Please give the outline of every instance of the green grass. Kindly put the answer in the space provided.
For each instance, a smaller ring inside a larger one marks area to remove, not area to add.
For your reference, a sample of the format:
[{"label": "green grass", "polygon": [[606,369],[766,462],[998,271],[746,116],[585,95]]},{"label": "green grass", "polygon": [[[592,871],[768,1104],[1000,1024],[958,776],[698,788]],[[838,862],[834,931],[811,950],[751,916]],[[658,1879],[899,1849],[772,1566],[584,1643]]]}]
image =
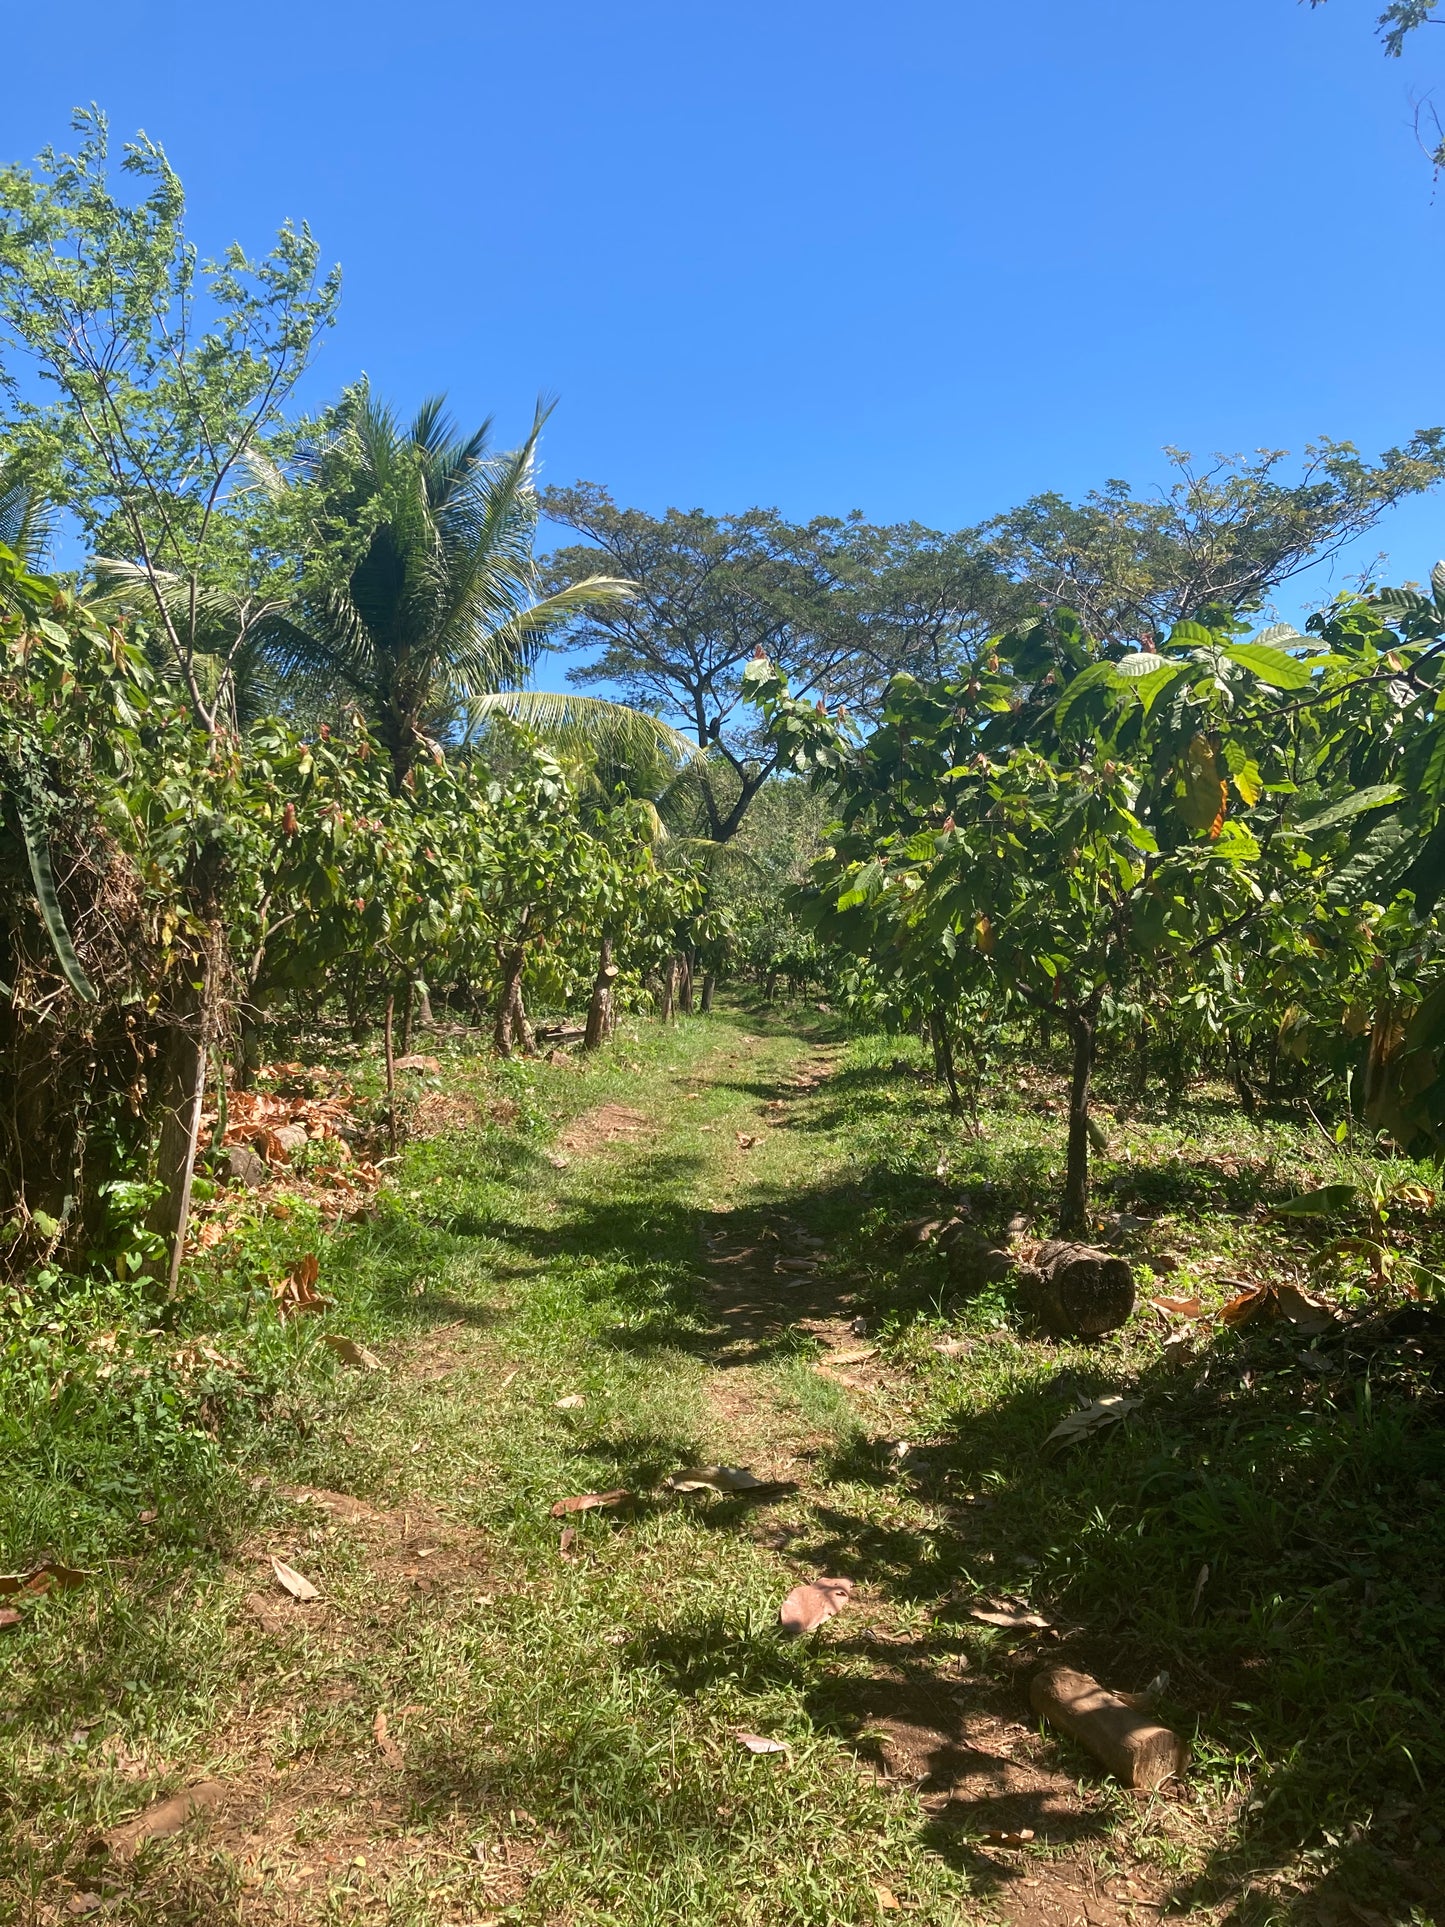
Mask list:
[{"label": "green grass", "polygon": [[[320,1243],[311,1206],[258,1210],[177,1307],[155,1309],[122,1373],[95,1339],[136,1316],[134,1291],[19,1306],[1,1376],[0,1533],[11,1570],[49,1551],[97,1571],[87,1586],[42,1600],[0,1650],[0,1917],[36,1922],[88,1877],[90,1833],[203,1772],[235,1784],[243,1825],[148,1853],[107,1917],[160,1923],[301,1920],[871,1923],[886,1886],[920,1923],[989,1921],[1008,1889],[968,1836],[860,1768],[876,1654],[841,1620],[817,1641],[780,1642],[776,1604],[797,1577],[828,1568],[856,1578],[864,1619],[967,1666],[1022,1708],[1028,1672],[1059,1651],[1122,1688],[1169,1673],[1161,1710],[1195,1745],[1187,1797],[1172,1806],[1106,1792],[1088,1808],[1087,1851],[1152,1869],[1182,1912],[1304,1927],[1335,1899],[1420,1927],[1444,1887],[1440,1670],[1445,1470],[1434,1325],[1400,1339],[1375,1324],[1347,1258],[1310,1273],[1324,1231],[1267,1219],[1260,1202],[1369,1167],[1284,1120],[1249,1126],[1205,1091],[1168,1116],[1120,1114],[1098,1175],[1101,1212],[1134,1211],[1133,1256],[1174,1255],[1167,1289],[1225,1297],[1224,1277],[1323,1277],[1354,1323],[1321,1347],[1338,1371],[1300,1362],[1309,1345],[1278,1325],[1207,1331],[1183,1357],[1150,1311],[1099,1345],[1056,1345],[1027,1331],[1005,1286],[978,1288],[964,1259],[911,1239],[904,1221],[960,1209],[990,1237],[1020,1211],[1044,1221],[1062,1163],[1062,1121],[1040,1116],[1038,1069],[1005,1075],[975,1137],[944,1112],[911,1044],[864,1039],[746,1155],[734,1141],[827,1028],[739,1013],[628,1034],[586,1070],[445,1057],[445,1086],[516,1106],[516,1118],[408,1147],[376,1217]],[[823,1240],[826,1277],[872,1318],[884,1356],[849,1389],[813,1370],[818,1345],[786,1317],[728,1356],[703,1287],[707,1233],[722,1224],[739,1243],[785,1216]],[[767,1504],[669,1499],[657,1487],[679,1464],[768,1453],[795,1458],[801,1488]],[[279,1548],[322,1586],[327,1613],[269,1635],[242,1608],[263,1550]],[[546,1150],[570,1117],[609,1102],[645,1112],[652,1136],[556,1168]],[[1129,1423],[1057,1457],[1041,1441],[1079,1398],[1117,1389],[1143,1399]],[[278,1324],[269,1280],[315,1246],[330,1314]],[[1035,1643],[967,1620],[978,1592],[1031,1601],[1066,1635]],[[387,1515],[385,1546],[281,1487],[356,1493]],[[621,1486],[633,1505],[576,1516],[568,1557],[548,1508],[561,1495]],[[398,1520],[448,1541],[445,1582],[422,1592]],[[319,1341],[328,1328],[376,1348],[385,1372],[344,1372]],[[166,1363],[200,1335],[244,1369],[198,1373]],[[1433,1213],[1396,1226],[1427,1264],[1443,1239]],[[407,1765],[386,1775],[371,1730],[386,1709]],[[744,1754],[737,1727],[787,1740],[787,1760]],[[1094,1781],[1085,1757],[1059,1745],[1062,1767]]]}]

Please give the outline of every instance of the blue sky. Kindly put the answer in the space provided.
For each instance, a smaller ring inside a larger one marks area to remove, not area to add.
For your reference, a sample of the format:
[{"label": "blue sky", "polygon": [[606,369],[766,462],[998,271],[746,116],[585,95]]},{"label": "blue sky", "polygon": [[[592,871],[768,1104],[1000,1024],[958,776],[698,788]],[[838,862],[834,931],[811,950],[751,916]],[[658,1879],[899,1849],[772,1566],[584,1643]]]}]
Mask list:
[{"label": "blue sky", "polygon": [[[409,10],[368,0],[258,0],[244,9],[70,0],[62,13],[27,7],[7,21],[8,94],[0,152],[19,160],[64,137],[71,105],[98,100],[120,136],[140,126],[165,144],[189,189],[193,236],[208,250],[234,237],[259,248],[282,216],[305,218],[346,275],[342,317],[312,379],[316,399],[362,369],[402,406],[444,388],[464,421],[495,411],[504,438],[520,432],[539,390],[560,398],[544,447],[548,480],[601,480],[625,503],[845,513],[958,527],[1049,487],[1076,494],[1116,474],[1142,487],[1165,481],[1164,443],[1207,453],[1348,437],[1371,453],[1445,417],[1438,316],[1445,277],[1445,206],[1412,134],[1412,102],[1445,76],[1445,37],[1421,32],[1405,61],[1385,61],[1372,34],[1375,0],[1044,0],[616,0],[428,1]],[[1380,534],[1395,576],[1422,576],[1445,546],[1445,496],[1399,510]]]}]

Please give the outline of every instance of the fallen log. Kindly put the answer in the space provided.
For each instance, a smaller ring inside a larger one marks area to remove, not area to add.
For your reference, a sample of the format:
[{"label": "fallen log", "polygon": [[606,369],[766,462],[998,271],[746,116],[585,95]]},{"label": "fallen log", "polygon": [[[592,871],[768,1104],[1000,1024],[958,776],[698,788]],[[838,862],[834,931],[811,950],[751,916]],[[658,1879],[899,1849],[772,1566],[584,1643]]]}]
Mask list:
[{"label": "fallen log", "polygon": [[180,1831],[193,1816],[220,1805],[227,1795],[225,1787],[214,1781],[203,1781],[152,1806],[130,1820],[103,1833],[92,1844],[91,1851],[120,1859],[128,1858],[148,1841],[170,1837]]},{"label": "fallen log", "polygon": [[1084,1746],[1126,1787],[1152,1790],[1185,1770],[1189,1749],[1179,1737],[1120,1696],[1109,1691],[1091,1676],[1058,1666],[1035,1675],[1029,1696],[1034,1711]]},{"label": "fallen log", "polygon": [[1135,1290],[1132,1268],[1125,1259],[1097,1248],[1065,1241],[1049,1241],[1039,1248],[1030,1266],[1020,1267],[1021,1296],[1025,1305],[1054,1336],[1094,1337],[1120,1327],[1134,1310]]}]

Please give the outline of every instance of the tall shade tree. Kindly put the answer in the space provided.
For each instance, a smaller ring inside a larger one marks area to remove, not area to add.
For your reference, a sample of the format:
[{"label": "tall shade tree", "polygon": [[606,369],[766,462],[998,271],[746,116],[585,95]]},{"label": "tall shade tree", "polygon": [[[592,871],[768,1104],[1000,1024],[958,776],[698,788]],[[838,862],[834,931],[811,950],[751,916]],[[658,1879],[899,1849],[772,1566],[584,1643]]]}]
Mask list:
[{"label": "tall shade tree", "polygon": [[[1399,58],[1408,35],[1423,25],[1445,24],[1445,18],[1434,0],[1393,0],[1377,18],[1377,28],[1388,55]],[[1311,0],[1311,6],[1325,5],[1325,0]]]},{"label": "tall shade tree", "polygon": [[1283,477],[1284,451],[1264,450],[1250,459],[1221,459],[1201,469],[1182,451],[1170,450],[1178,480],[1162,495],[1141,497],[1117,479],[1075,504],[1056,494],[1039,495],[987,525],[998,564],[1045,609],[1077,612],[1089,633],[1105,642],[1133,642],[1142,634],[1167,635],[1178,621],[1208,621],[1259,610],[1273,589],[1321,560],[1328,560],[1373,526],[1393,503],[1436,486],[1445,475],[1445,431],[1429,428],[1371,465],[1348,443],[1324,442],[1310,448],[1297,480]]},{"label": "tall shade tree", "polygon": [[[246,513],[245,463],[281,427],[286,404],[334,315],[340,291],[339,270],[320,277],[318,249],[307,228],[283,225],[270,252],[256,259],[234,244],[216,261],[203,261],[186,233],[184,191],[162,148],[143,136],[125,146],[118,170],[112,168],[105,116],[91,108],[75,115],[76,152],[42,151],[35,166],[0,169],[0,380],[12,407],[14,440],[36,482],[79,521],[92,552],[110,559],[186,684],[196,721],[212,732],[233,722],[232,669],[252,625],[272,611],[280,564],[260,543]],[[228,592],[239,620],[216,630],[213,598]]]},{"label": "tall shade tree", "polygon": [[860,670],[871,677],[871,664],[858,653],[855,617],[845,593],[866,578],[858,540],[861,523],[820,518],[804,526],[790,524],[773,509],[753,509],[732,517],[671,510],[661,517],[618,507],[604,487],[582,482],[571,488],[546,490],[542,507],[547,517],[586,538],[582,544],[561,547],[546,558],[547,583],[560,592],[586,579],[602,559],[637,585],[633,598],[594,608],[572,628],[570,643],[599,653],[570,672],[575,683],[613,683],[631,703],[675,719],[707,754],[691,770],[701,828],[716,842],[735,836],[754,798],[777,766],[775,755],[743,708],[741,674],[757,650],[787,665],[798,693],[852,699]]},{"label": "tall shade tree", "polygon": [[371,717],[399,785],[461,703],[521,681],[546,636],[581,611],[612,605],[628,594],[626,581],[594,574],[539,598],[533,547],[538,515],[534,473],[538,441],[548,410],[539,405],[531,431],[519,449],[495,455],[489,451],[490,420],[468,435],[457,432],[440,397],[428,400],[407,426],[362,383],[347,394],[286,479],[274,468],[257,471],[276,508],[297,518],[299,550],[314,558],[293,608],[267,627],[267,649],[282,672],[318,687],[349,692]]}]

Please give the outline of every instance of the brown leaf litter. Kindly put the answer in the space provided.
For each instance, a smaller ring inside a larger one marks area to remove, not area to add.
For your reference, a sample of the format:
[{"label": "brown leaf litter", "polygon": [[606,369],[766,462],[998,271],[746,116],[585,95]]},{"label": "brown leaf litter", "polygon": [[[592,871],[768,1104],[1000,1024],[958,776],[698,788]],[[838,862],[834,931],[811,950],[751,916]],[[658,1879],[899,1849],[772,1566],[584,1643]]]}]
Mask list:
[{"label": "brown leaf litter", "polygon": [[559,1135],[558,1146],[561,1151],[572,1156],[591,1156],[613,1144],[634,1142],[651,1135],[651,1125],[643,1112],[622,1105],[609,1103],[581,1114]]}]

